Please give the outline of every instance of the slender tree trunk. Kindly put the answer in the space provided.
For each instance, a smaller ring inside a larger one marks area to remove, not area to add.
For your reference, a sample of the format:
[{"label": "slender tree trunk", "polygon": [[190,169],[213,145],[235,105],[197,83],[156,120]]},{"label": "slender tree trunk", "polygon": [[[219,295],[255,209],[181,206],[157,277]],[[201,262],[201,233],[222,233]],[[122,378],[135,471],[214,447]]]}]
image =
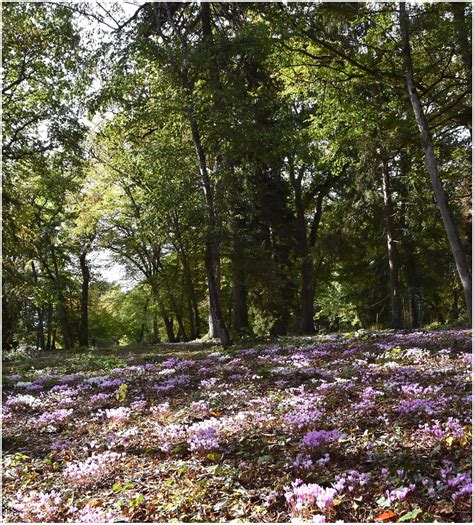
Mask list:
[{"label": "slender tree trunk", "polygon": [[172,343],[177,342],[174,333],[173,322],[173,318],[169,314],[160,298],[158,286],[156,284],[152,284],[153,296],[154,294],[155,305],[159,308],[160,315],[164,323],[167,335],[168,342]]},{"label": "slender tree trunk", "polygon": [[230,338],[222,313],[220,302],[220,297],[217,275],[217,271],[219,264],[218,241],[214,208],[213,193],[208,171],[204,152],[201,141],[197,124],[191,112],[190,113],[190,122],[193,141],[199,161],[199,168],[204,190],[208,213],[208,221],[205,248],[205,265],[208,288],[208,293],[210,317],[210,330],[215,331],[225,349],[230,344]]},{"label": "slender tree trunk", "polygon": [[233,304],[233,327],[236,333],[245,333],[249,332],[247,299],[247,289],[245,283],[245,273],[242,266],[242,263],[239,259],[234,265],[232,274],[233,284],[232,288]]},{"label": "slender tree trunk", "polygon": [[80,256],[80,264],[82,277],[81,300],[81,314],[79,330],[79,345],[83,347],[87,347],[89,343],[88,311],[89,286],[90,280],[90,273],[86,257],[86,252],[83,252]]},{"label": "slender tree trunk", "polygon": [[290,168],[290,178],[293,188],[296,213],[296,249],[300,264],[300,320],[302,333],[307,334],[314,334],[314,313],[313,294],[314,290],[313,281],[313,267],[309,251],[307,229],[302,193],[302,179],[304,167],[301,168],[300,173],[296,175],[293,161],[291,161]]},{"label": "slender tree trunk", "polygon": [[403,328],[403,319],[401,299],[401,289],[399,277],[399,259],[396,230],[394,220],[394,210],[393,206],[391,185],[389,164],[387,160],[383,160],[382,165],[382,180],[384,204],[384,210],[386,221],[386,231],[388,254],[390,279],[391,285],[391,327],[397,329]]},{"label": "slender tree trunk", "polygon": [[54,268],[54,276],[58,299],[58,316],[62,334],[64,348],[67,350],[71,349],[73,345],[71,332],[69,319],[69,315],[65,297],[62,288],[62,280],[59,272],[59,268],[55,252],[51,245],[51,252]]},{"label": "slender tree trunk", "polygon": [[[45,345],[44,322],[44,309],[41,307],[37,307],[36,310],[38,319],[37,332],[37,340],[36,345],[37,349],[45,350]],[[31,263],[33,278],[36,286],[38,284],[38,277],[35,265],[33,261]]]},{"label": "slender tree trunk", "polygon": [[169,316],[164,312],[163,314],[162,312],[162,318],[165,325],[165,328],[167,333],[168,343],[172,343],[176,342],[176,338],[174,334],[173,319],[173,318]]},{"label": "slender tree trunk", "polygon": [[61,297],[58,306],[58,314],[61,330],[64,348],[68,350],[72,349],[72,339],[70,330],[69,317],[64,297]]},{"label": "slender tree trunk", "polygon": [[154,313],[153,322],[153,343],[155,344],[160,343],[160,339],[158,323],[158,317],[156,312]]},{"label": "slender tree trunk", "polygon": [[[472,49],[468,37],[470,32],[470,28],[467,22],[465,15],[466,6],[470,9],[472,4],[467,4],[464,2],[450,2],[451,10],[453,14],[455,35],[457,50],[462,60],[466,73],[467,85],[470,91],[472,84]],[[469,97],[467,101],[467,107],[466,116],[469,118],[467,123],[472,137],[472,104]]]},{"label": "slender tree trunk", "polygon": [[244,252],[240,238],[237,220],[233,220],[232,224],[233,234],[232,272],[232,310],[233,328],[236,333],[249,333],[248,311],[247,298],[246,276],[244,268]]},{"label": "slender tree trunk", "polygon": [[56,350],[56,340],[57,332],[56,328],[53,328],[52,333],[51,350]]},{"label": "slender tree trunk", "polygon": [[140,331],[137,338],[137,343],[141,343],[143,340],[145,327],[145,323],[142,322],[140,327]]},{"label": "slender tree trunk", "polygon": [[402,265],[405,271],[408,288],[409,298],[410,328],[419,328],[422,324],[422,306],[421,283],[417,265],[417,261],[414,242],[411,236],[408,212],[409,214],[408,199],[408,190],[406,182],[410,172],[410,156],[407,150],[400,151],[400,179],[401,183],[400,192],[401,211],[399,223],[399,232],[409,232],[400,239],[403,250]]},{"label": "slender tree trunk", "polygon": [[185,253],[180,254],[182,257],[184,276],[187,289],[191,304],[192,310],[192,314],[190,311],[190,318],[191,326],[195,326],[192,330],[192,338],[194,339],[199,338],[200,334],[200,325],[201,323],[198,304],[197,297],[193,281],[192,274],[188,259]]},{"label": "slender tree trunk", "polygon": [[312,262],[309,254],[303,260],[301,267],[301,320],[302,332],[305,334],[314,334],[314,306],[313,304],[314,296],[313,273]]},{"label": "slender tree trunk", "polygon": [[411,326],[413,328],[417,328],[421,327],[422,321],[422,306],[421,293],[418,274],[416,266],[416,261],[413,247],[410,242],[409,244],[405,246],[407,252],[406,256],[405,265],[408,284],[409,288],[410,304]]},{"label": "slender tree trunk", "polygon": [[144,321],[142,322],[140,327],[140,331],[137,338],[137,342],[140,343],[143,341],[147,322],[147,316],[149,301],[149,299],[145,300],[143,315],[144,313]]},{"label": "slender tree trunk", "polygon": [[469,323],[472,324],[472,279],[452,215],[449,206],[447,196],[440,179],[438,167],[435,156],[432,139],[427,119],[422,107],[415,85],[409,39],[408,16],[406,11],[405,2],[400,2],[400,26],[403,56],[404,60],[408,90],[416,121],[420,132],[425,154],[425,160],[439,209],[443,222],[461,283],[463,288]]},{"label": "slender tree trunk", "polygon": [[53,308],[51,304],[48,304],[47,317],[47,335],[46,346],[46,350],[51,350],[52,348],[52,330],[53,312]]},{"label": "slender tree trunk", "polygon": [[185,328],[181,311],[179,308],[172,290],[171,289],[165,279],[165,285],[168,298],[173,312],[174,312],[178,325],[178,337],[184,340],[188,340]]}]

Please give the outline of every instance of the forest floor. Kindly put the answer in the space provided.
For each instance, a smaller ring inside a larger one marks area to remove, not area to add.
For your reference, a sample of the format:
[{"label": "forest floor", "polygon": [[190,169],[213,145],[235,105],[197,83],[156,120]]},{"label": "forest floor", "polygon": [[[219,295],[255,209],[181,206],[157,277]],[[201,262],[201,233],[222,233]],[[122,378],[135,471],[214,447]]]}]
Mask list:
[{"label": "forest floor", "polygon": [[162,345],[140,349],[58,353],[3,363],[3,521],[93,522],[104,521],[224,521],[285,522],[303,520],[318,522],[471,522],[471,333],[464,330],[338,334],[308,338],[284,338],[242,349],[200,345]]}]

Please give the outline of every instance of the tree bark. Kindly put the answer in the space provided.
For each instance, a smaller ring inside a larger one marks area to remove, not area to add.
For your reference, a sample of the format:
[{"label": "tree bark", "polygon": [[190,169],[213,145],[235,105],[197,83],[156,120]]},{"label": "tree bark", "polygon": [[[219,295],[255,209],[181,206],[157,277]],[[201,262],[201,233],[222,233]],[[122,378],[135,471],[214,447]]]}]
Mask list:
[{"label": "tree bark", "polygon": [[232,286],[233,308],[233,328],[236,333],[249,333],[247,298],[247,289],[245,283],[245,274],[242,265],[242,261],[237,260],[233,268],[232,277],[233,281]]},{"label": "tree bark", "polygon": [[160,343],[160,339],[158,323],[158,318],[156,312],[155,313],[153,319],[153,343],[155,344]]},{"label": "tree bark", "polygon": [[176,338],[174,334],[173,319],[173,318],[169,316],[163,310],[162,314],[162,318],[165,325],[165,328],[167,333],[168,343],[172,343],[176,342]]},{"label": "tree bark", "polygon": [[[45,346],[44,321],[44,310],[41,306],[36,308],[38,318],[37,335],[37,340],[36,345],[37,349],[45,350]],[[35,265],[32,260],[31,264],[33,276],[34,281],[36,286],[38,283],[38,277]]]},{"label": "tree bark", "polygon": [[66,303],[66,299],[63,293],[62,286],[62,280],[55,251],[53,245],[51,245],[51,252],[54,269],[54,278],[58,299],[58,316],[62,334],[64,348],[67,350],[71,349],[73,345],[70,326],[68,309]]},{"label": "tree bark", "polygon": [[290,169],[290,180],[293,186],[295,207],[296,211],[296,249],[298,257],[300,261],[300,301],[301,331],[305,334],[314,334],[314,315],[313,294],[314,290],[313,281],[313,269],[309,251],[307,229],[302,193],[302,179],[304,167],[303,166],[297,176],[292,160],[291,162]]},{"label": "tree bark", "polygon": [[396,230],[394,220],[394,212],[391,185],[389,164],[387,160],[382,160],[382,180],[384,204],[384,210],[386,221],[386,232],[391,290],[391,327],[397,329],[403,328],[403,319],[401,297],[401,289],[399,277],[399,255],[398,251]]},{"label": "tree bark", "polygon": [[202,145],[197,124],[190,110],[189,114],[192,137],[199,163],[199,169],[204,191],[208,214],[208,222],[206,235],[205,252],[205,265],[208,288],[208,292],[210,319],[210,329],[214,331],[221,341],[225,349],[230,344],[230,337],[222,313],[220,302],[220,292],[216,273],[219,265],[218,241],[216,229],[216,223],[214,207],[213,193],[208,171],[205,155]]},{"label": "tree bark", "polygon": [[405,2],[400,2],[400,15],[399,19],[401,35],[402,51],[404,62],[408,92],[415,117],[420,133],[425,155],[425,161],[438,206],[446,232],[459,277],[463,288],[469,323],[472,324],[472,279],[458,235],[457,230],[450,209],[446,193],[441,182],[430,130],[427,119],[422,107],[415,85],[409,38],[408,19]]},{"label": "tree bark", "polygon": [[82,277],[81,298],[81,314],[79,330],[79,345],[83,347],[87,347],[89,343],[88,309],[89,290],[90,278],[90,273],[86,257],[86,251],[80,254],[80,264]]},{"label": "tree bark", "polygon": [[46,350],[51,350],[52,348],[52,341],[53,319],[53,308],[51,304],[48,304],[47,317],[47,335],[46,346]]}]

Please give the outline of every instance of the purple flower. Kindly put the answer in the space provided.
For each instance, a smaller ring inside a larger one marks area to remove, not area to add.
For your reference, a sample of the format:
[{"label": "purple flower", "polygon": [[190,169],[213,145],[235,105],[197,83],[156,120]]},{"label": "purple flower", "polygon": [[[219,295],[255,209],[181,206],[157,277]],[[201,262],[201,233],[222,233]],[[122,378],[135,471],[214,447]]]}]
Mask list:
[{"label": "purple flower", "polygon": [[23,522],[55,522],[59,521],[59,516],[61,512],[63,503],[61,494],[54,490],[46,493],[35,491],[31,491],[25,494],[20,491],[16,493],[16,501],[11,505],[20,515]]},{"label": "purple flower", "polygon": [[209,420],[191,425],[188,429],[188,441],[190,446],[190,450],[208,451],[216,449],[219,447],[219,441],[217,435],[217,429],[214,420]]},{"label": "purple flower", "polygon": [[301,445],[303,447],[313,449],[318,448],[323,445],[329,444],[335,442],[342,437],[338,430],[335,429],[330,431],[323,430],[319,431],[312,431],[306,434],[303,439]]},{"label": "purple flower", "polygon": [[32,418],[29,420],[29,424],[43,428],[50,425],[54,425],[61,424],[70,419],[73,413],[73,409],[60,409],[49,412],[45,412],[36,418]]}]

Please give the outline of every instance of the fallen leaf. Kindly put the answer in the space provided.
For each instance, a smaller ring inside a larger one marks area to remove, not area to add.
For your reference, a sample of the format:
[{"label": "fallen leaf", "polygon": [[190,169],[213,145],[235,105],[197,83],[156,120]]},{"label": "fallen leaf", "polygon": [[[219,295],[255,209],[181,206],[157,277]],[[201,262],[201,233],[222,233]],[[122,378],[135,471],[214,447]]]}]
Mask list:
[{"label": "fallen leaf", "polygon": [[391,520],[397,516],[393,511],[389,510],[380,514],[373,519],[377,522],[386,522]]}]

